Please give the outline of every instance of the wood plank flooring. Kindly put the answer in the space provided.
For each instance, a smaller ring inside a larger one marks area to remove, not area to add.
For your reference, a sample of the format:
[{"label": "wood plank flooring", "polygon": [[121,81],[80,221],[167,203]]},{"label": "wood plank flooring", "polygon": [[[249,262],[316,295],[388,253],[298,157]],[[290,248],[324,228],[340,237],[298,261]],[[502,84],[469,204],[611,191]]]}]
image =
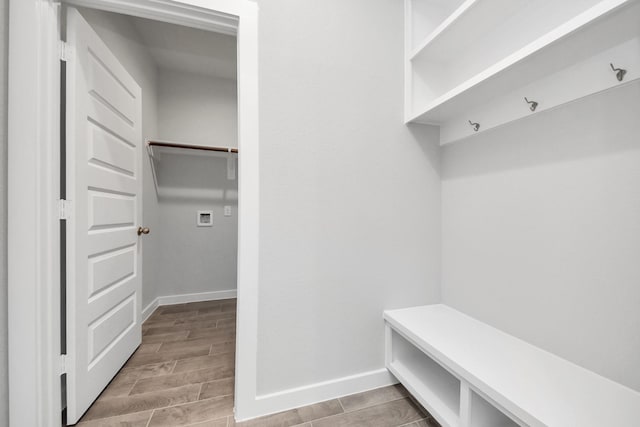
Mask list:
[{"label": "wood plank flooring", "polygon": [[355,426],[378,427],[437,427],[438,425],[427,412],[413,401],[401,385],[391,386],[324,402],[236,424],[233,417],[236,299],[165,306],[158,308],[144,324],[142,344],[79,422],[78,427],[294,427],[350,427]]}]

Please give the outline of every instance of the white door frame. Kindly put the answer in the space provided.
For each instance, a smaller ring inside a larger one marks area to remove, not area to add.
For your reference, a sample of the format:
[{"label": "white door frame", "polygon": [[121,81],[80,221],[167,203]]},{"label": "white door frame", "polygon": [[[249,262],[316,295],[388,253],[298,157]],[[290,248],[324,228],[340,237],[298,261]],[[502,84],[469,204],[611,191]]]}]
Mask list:
[{"label": "white door frame", "polygon": [[[60,356],[60,260],[59,255],[60,241],[58,197],[59,179],[59,140],[60,86],[58,28],[60,5],[59,0],[10,0],[8,163],[8,253],[9,311],[9,409],[11,426],[59,427],[61,410],[60,374],[63,370]],[[242,165],[239,169],[238,280],[238,303],[235,408],[236,419],[243,420],[259,415],[256,405],[256,369],[259,221],[258,68],[258,5],[252,0],[71,0],[70,4],[95,8],[226,33],[238,34],[238,142]]]}]

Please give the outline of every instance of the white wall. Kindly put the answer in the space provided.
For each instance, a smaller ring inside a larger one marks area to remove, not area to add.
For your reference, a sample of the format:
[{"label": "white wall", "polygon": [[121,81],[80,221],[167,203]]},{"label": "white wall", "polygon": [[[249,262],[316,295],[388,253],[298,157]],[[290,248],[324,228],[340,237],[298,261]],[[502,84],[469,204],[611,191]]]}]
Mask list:
[{"label": "white wall", "polygon": [[258,394],[262,395],[384,368],[382,310],[439,301],[440,232],[440,191],[437,131],[426,127],[408,127],[403,124],[403,3],[398,1],[336,0],[321,1],[276,0],[260,3],[260,255],[258,342]]},{"label": "white wall", "polygon": [[444,302],[505,331],[630,387],[640,390],[640,235],[640,141],[638,129],[640,84],[635,83],[483,134],[464,142],[445,146],[442,151],[443,289]]},{"label": "white wall", "polygon": [[[152,138],[157,136],[157,76],[158,72],[155,63],[148,52],[135,28],[127,17],[111,13],[89,9],[81,9],[83,15],[136,81],[142,87],[142,116],[143,138]],[[158,296],[158,271],[155,266],[161,262],[159,230],[160,222],[152,175],[146,149],[142,147],[139,154],[143,156],[143,224],[151,229],[151,233],[143,238],[143,278],[142,307],[146,306]]]},{"label": "white wall", "polygon": [[158,84],[158,124],[159,134],[162,139],[181,141],[200,145],[237,147],[237,85],[235,80],[218,78],[170,70],[160,69]]},{"label": "white wall", "polygon": [[[162,188],[176,188],[171,197],[160,197],[159,202],[161,253],[157,286],[162,296],[224,291],[235,291],[237,272],[237,179],[228,181],[226,158],[195,155],[186,150],[185,155],[171,156],[161,160],[157,178]],[[161,70],[158,82],[158,136],[162,139],[203,145],[237,147],[237,87],[235,81],[177,71]],[[210,227],[196,227],[196,214],[197,210],[212,210],[214,226]],[[232,216],[226,218],[222,212],[225,205],[232,206]]]},{"label": "white wall", "polygon": [[0,425],[4,426],[8,425],[8,373],[7,350],[8,343],[7,338],[7,244],[7,83],[8,29],[8,0],[0,0]]}]

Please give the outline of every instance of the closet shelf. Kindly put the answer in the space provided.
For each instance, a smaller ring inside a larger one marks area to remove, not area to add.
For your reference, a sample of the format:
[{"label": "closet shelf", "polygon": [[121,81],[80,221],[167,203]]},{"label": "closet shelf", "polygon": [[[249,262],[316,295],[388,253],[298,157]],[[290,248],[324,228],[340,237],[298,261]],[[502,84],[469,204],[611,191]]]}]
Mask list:
[{"label": "closet shelf", "polygon": [[[146,147],[150,160],[151,170],[157,195],[164,198],[207,199],[224,199],[237,198],[237,192],[231,184],[222,188],[209,188],[207,184],[214,174],[222,174],[225,170],[224,162],[226,158],[226,175],[229,182],[236,180],[236,161],[238,153],[238,149],[234,147],[214,146],[208,146],[164,140],[147,140]],[[166,169],[162,176],[161,181],[161,173],[162,169]],[[191,155],[191,159],[184,157]]]},{"label": "closet shelf", "polygon": [[[636,4],[636,0],[605,0],[544,35],[446,92],[430,102],[416,114],[410,116],[408,121],[427,124],[440,124],[467,111],[472,107],[487,102],[494,97],[553,73],[559,70],[559,64],[570,64],[586,57],[585,52],[591,49],[588,43],[603,36],[610,37],[610,34],[601,34],[599,23],[609,21],[608,31],[622,34],[630,30],[637,31],[637,21],[619,11],[625,6]],[[418,54],[428,48],[431,40],[436,40],[439,35],[443,38],[448,31],[452,37],[461,37],[455,34],[466,30],[460,25],[454,25],[464,17],[473,17],[477,14],[486,14],[486,1],[478,0],[466,2],[432,34]],[[474,35],[480,27],[475,27]],[[596,42],[593,49],[599,48]]]}]

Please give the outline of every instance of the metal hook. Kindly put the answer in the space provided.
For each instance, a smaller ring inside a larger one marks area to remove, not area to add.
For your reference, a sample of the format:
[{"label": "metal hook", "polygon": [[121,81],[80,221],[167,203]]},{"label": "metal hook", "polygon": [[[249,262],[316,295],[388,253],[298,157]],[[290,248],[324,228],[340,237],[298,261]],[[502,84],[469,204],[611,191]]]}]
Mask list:
[{"label": "metal hook", "polygon": [[475,132],[479,131],[480,125],[479,123],[474,123],[469,120],[469,124],[471,125]]},{"label": "metal hook", "polygon": [[610,66],[613,71],[616,72],[616,76],[618,81],[623,81],[625,75],[627,71],[627,70],[619,68],[615,68],[613,64],[611,63],[610,62]]},{"label": "metal hook", "polygon": [[534,112],[538,106],[539,105],[538,102],[533,101],[529,101],[526,96],[524,99],[529,105],[530,103],[530,107],[529,107],[532,112]]}]

